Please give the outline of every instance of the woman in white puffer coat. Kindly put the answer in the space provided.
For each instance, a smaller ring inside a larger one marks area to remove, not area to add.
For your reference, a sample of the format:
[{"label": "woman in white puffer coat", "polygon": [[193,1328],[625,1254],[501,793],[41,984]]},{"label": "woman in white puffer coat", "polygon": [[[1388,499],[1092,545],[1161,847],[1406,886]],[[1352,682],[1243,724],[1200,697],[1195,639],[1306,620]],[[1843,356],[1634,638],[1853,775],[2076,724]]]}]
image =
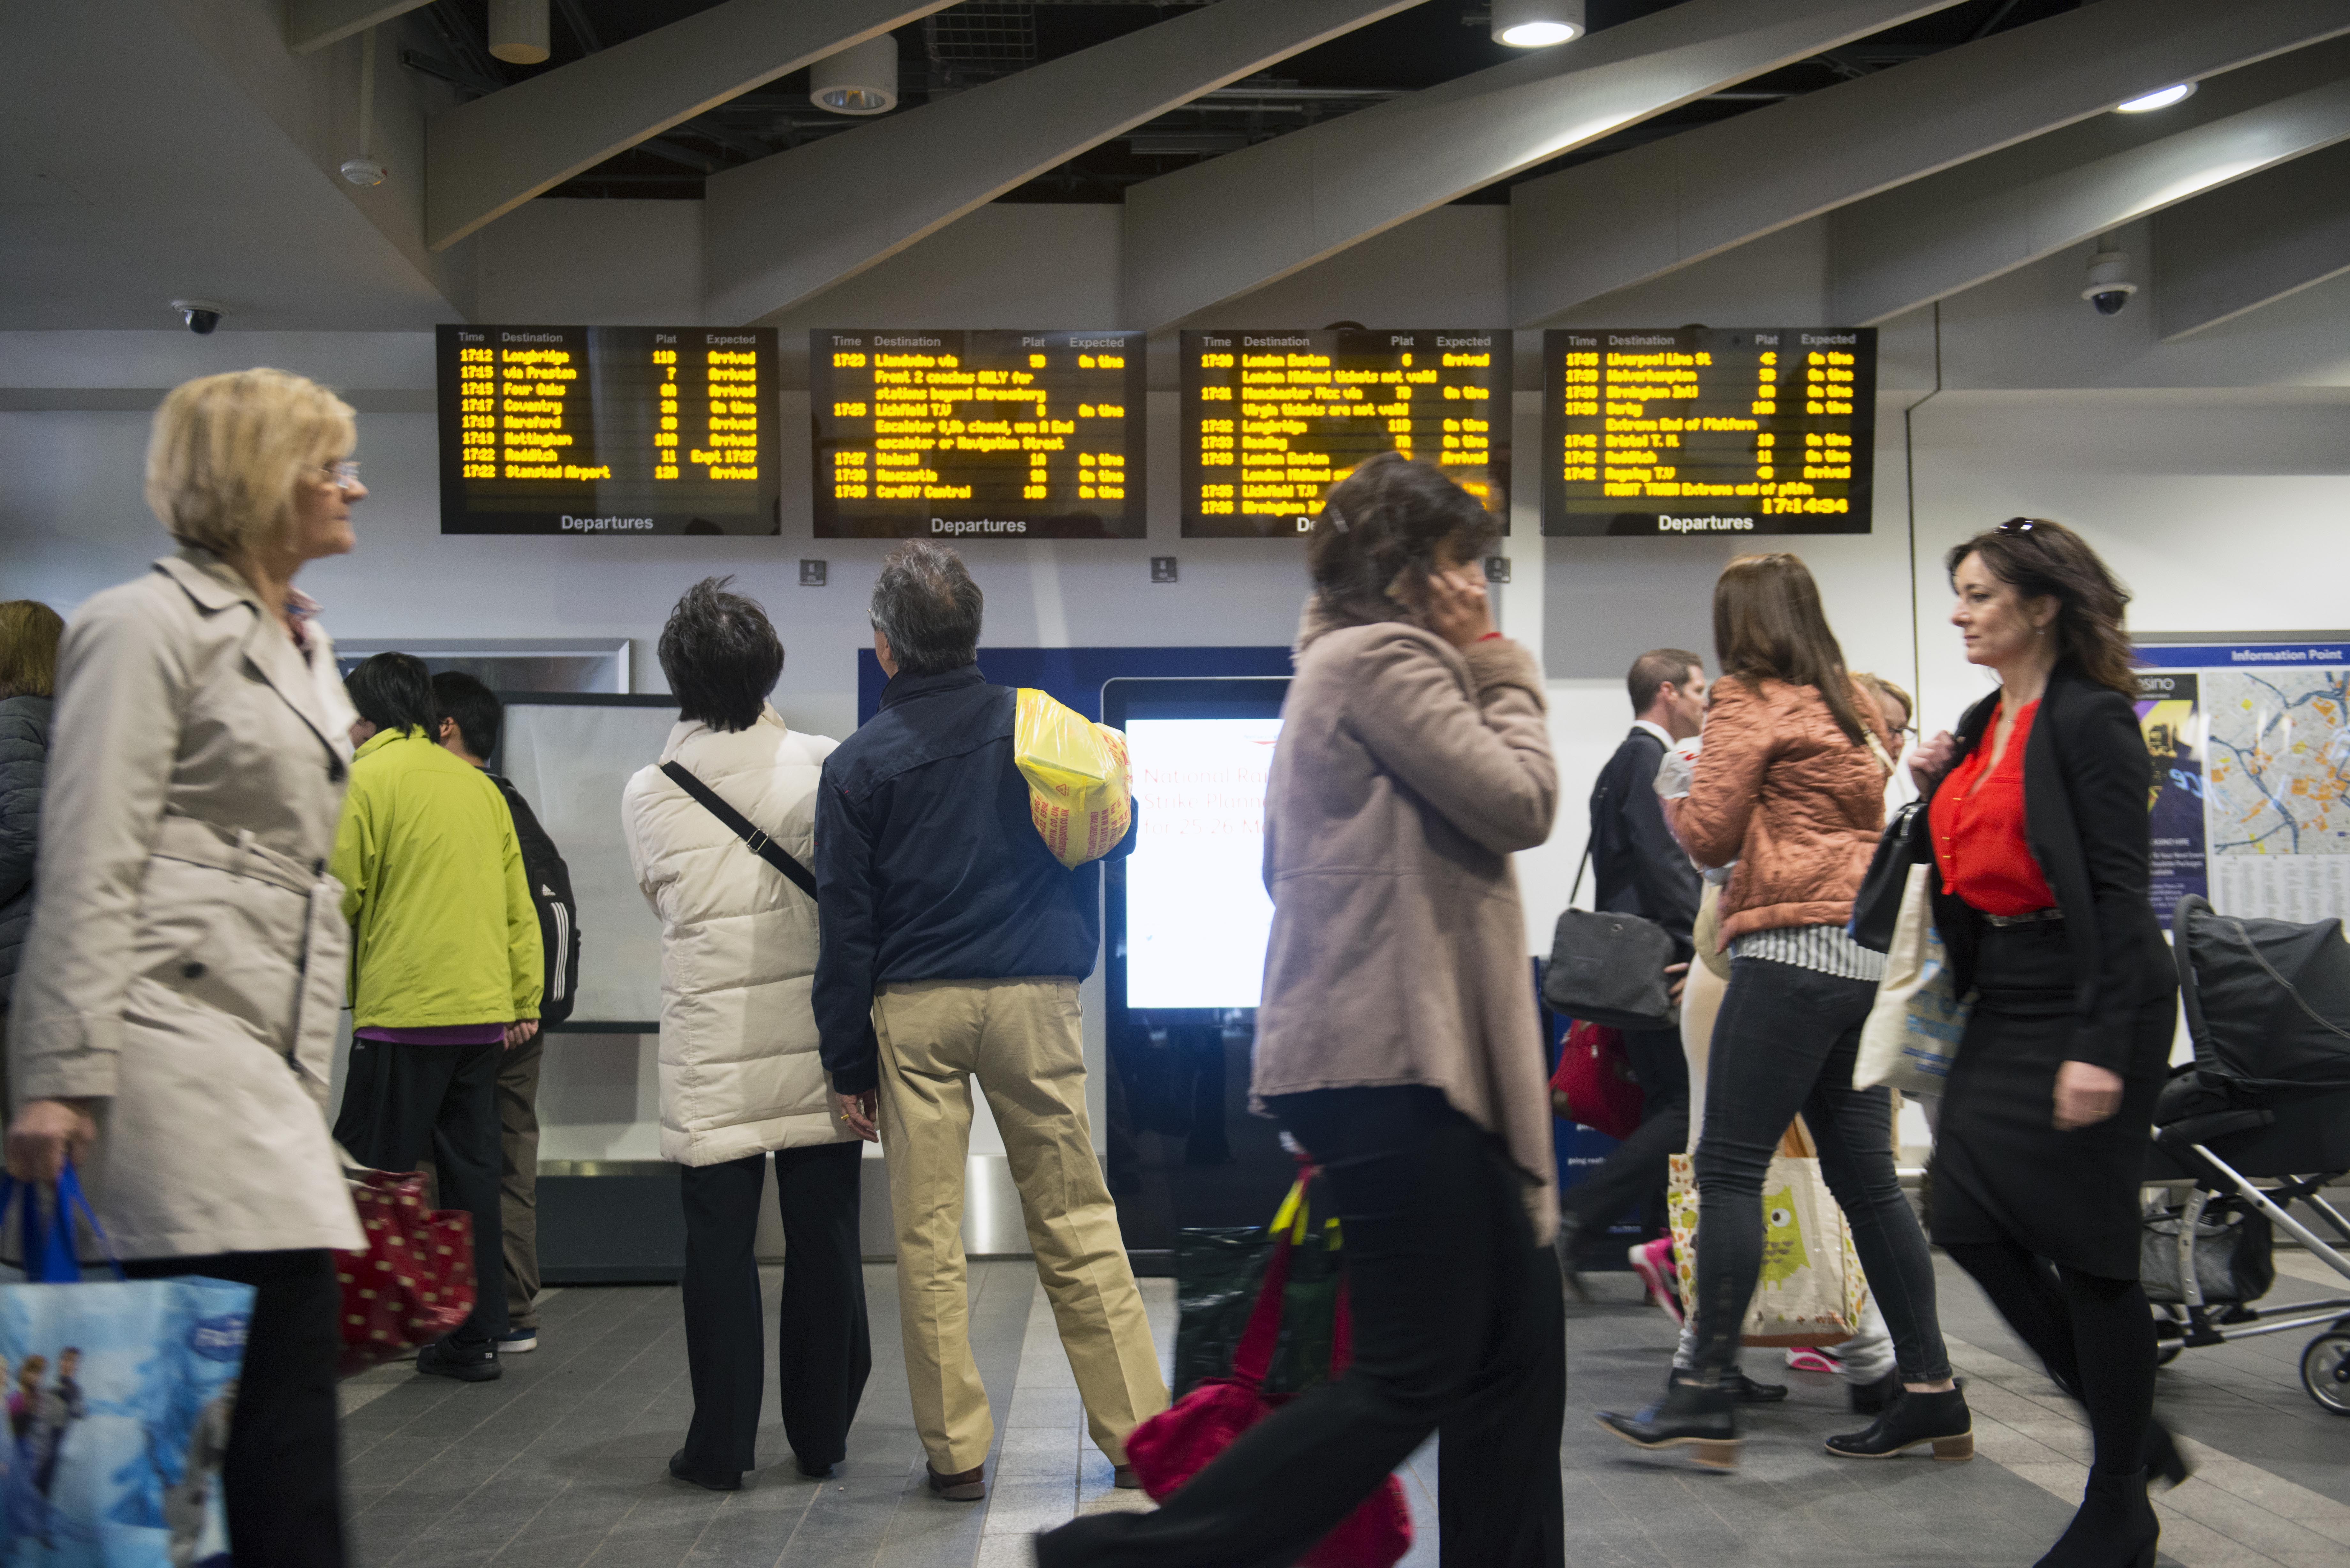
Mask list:
[{"label": "woman in white puffer coat", "polygon": [[[623,794],[624,827],[637,881],[664,925],[660,1057],[662,1157],[679,1164],[688,1244],[682,1299],[695,1413],[685,1445],[669,1462],[673,1476],[716,1490],[735,1490],[752,1468],[764,1384],[760,1287],[753,1248],[768,1156],[774,1157],[787,1253],[778,1348],[781,1418],[802,1474],[822,1477],[838,1464],[871,1362],[859,1248],[859,1142],[832,1111],[809,1001],[818,947],[816,900],[753,846],[808,866],[822,762],[837,742],[792,732],[765,700],[781,673],[785,653],[762,607],[709,578],[681,598],[659,639],[660,661],[681,711],[659,763],[638,772]],[[749,841],[720,815],[726,811],[757,831]]]}]

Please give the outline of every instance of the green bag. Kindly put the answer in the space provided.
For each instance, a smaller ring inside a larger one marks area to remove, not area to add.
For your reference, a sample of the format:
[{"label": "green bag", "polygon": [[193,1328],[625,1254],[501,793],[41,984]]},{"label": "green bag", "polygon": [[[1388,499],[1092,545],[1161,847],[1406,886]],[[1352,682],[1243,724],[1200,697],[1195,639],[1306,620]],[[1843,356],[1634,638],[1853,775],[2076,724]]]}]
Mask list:
[{"label": "green bag", "polygon": [[1301,1177],[1269,1225],[1258,1227],[1187,1228],[1177,1232],[1176,1274],[1179,1312],[1172,1397],[1179,1400],[1203,1381],[1229,1376],[1277,1235],[1286,1228],[1293,1238],[1293,1261],[1284,1300],[1281,1334],[1263,1388],[1267,1396],[1294,1395],[1327,1382],[1336,1306],[1342,1273],[1340,1226],[1335,1216],[1314,1227],[1309,1221],[1306,1177]]}]

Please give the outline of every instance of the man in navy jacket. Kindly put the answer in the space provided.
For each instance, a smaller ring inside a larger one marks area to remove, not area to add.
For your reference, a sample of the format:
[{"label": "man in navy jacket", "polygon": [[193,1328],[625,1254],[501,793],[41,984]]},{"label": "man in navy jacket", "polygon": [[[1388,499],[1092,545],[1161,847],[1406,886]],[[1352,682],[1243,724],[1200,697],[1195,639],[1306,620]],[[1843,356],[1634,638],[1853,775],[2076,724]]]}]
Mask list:
[{"label": "man in navy jacket", "polygon": [[[1078,984],[1093,969],[1100,944],[1098,866],[1064,868],[1039,836],[1014,753],[1015,692],[986,682],[975,660],[983,598],[954,551],[917,541],[885,560],[870,601],[877,656],[889,679],[879,712],[826,759],[816,822],[820,950],[813,995],[823,1059],[844,1119],[887,1152],[909,1386],[934,1493],[957,1501],[982,1498],[993,1421],[967,1340],[965,1265],[960,1237],[974,1076],[1002,1134],[1033,1248],[1097,1445],[1131,1487],[1123,1443],[1135,1424],[1166,1407],[1168,1395],[1087,1124]],[[1131,852],[1133,828],[1113,855]]]}]

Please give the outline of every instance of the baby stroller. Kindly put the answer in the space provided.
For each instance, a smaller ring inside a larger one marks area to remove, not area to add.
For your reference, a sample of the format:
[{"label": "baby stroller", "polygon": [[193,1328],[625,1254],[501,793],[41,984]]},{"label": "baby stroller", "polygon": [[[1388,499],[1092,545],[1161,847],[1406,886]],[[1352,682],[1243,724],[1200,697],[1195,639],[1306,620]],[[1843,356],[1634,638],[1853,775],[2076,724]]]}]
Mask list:
[{"label": "baby stroller", "polygon": [[[2272,1284],[2272,1228],[2282,1228],[2350,1281],[2350,1221],[2324,1198],[2323,1189],[2350,1170],[2350,951],[2338,919],[2308,924],[2220,916],[2200,897],[2180,899],[2173,917],[2174,947],[2195,1061],[2174,1075],[2159,1099],[2147,1181],[2189,1191],[2148,1203],[2142,1242],[2141,1282],[2156,1306],[2165,1364],[2185,1350],[2321,1325],[2301,1357],[2301,1378],[2313,1399],[2334,1414],[2350,1416],[2350,1296],[2264,1310],[2252,1305]],[[2300,1203],[2334,1233],[2331,1243],[2288,1211]]]}]

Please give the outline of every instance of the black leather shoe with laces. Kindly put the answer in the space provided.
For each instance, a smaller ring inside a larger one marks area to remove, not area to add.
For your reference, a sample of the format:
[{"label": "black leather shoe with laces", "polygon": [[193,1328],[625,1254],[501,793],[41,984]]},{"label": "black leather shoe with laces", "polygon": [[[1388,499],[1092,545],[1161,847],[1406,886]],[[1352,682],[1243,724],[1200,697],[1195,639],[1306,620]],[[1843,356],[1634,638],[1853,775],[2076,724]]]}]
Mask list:
[{"label": "black leather shoe with laces", "polygon": [[1607,1430],[1633,1446],[1651,1452],[1683,1447],[1691,1448],[1696,1462],[1712,1469],[1735,1469],[1742,1441],[1737,1431],[1737,1397],[1726,1385],[1708,1386],[1677,1379],[1669,1383],[1665,1400],[1633,1416],[1602,1410],[1596,1417]]},{"label": "black leather shoe with laces", "polygon": [[2157,1559],[2160,1523],[2147,1496],[2147,1473],[2108,1474],[2093,1470],[2087,1479],[2083,1503],[2059,1541],[2037,1563],[2034,1568],[2153,1568]]},{"label": "black leather shoe with laces", "polygon": [[1825,1447],[1834,1456],[1854,1459],[1897,1458],[1916,1447],[1930,1444],[1936,1459],[1960,1462],[1973,1457],[1970,1417],[1962,1391],[1955,1387],[1936,1394],[1903,1390],[1866,1431],[1829,1437]]}]

